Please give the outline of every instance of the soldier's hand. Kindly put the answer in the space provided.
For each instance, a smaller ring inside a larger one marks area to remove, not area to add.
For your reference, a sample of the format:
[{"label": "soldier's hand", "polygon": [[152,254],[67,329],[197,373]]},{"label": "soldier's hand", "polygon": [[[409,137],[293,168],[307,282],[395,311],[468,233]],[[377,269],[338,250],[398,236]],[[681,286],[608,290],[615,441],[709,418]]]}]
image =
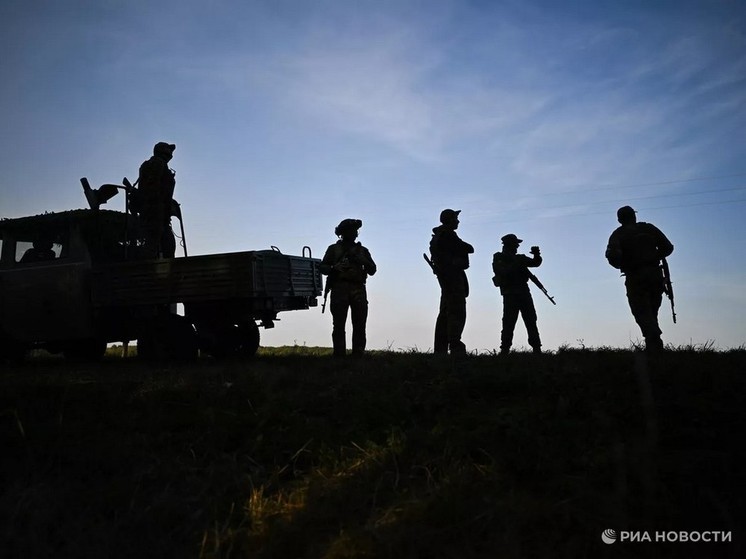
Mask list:
[{"label": "soldier's hand", "polygon": [[530,249],[530,253],[537,256],[540,254],[540,250],[539,246],[532,246]]}]

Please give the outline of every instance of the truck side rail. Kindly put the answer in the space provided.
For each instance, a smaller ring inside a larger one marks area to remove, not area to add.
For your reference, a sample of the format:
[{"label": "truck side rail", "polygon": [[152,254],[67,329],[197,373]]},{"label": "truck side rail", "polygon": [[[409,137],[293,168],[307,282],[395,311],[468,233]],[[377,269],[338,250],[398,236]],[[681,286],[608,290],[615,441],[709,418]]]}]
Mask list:
[{"label": "truck side rail", "polygon": [[156,260],[147,260],[104,265],[96,267],[92,273],[92,300],[96,307],[166,304],[261,298],[315,298],[321,294],[321,275],[318,269],[320,261],[316,259],[284,255],[276,251],[252,251]]}]

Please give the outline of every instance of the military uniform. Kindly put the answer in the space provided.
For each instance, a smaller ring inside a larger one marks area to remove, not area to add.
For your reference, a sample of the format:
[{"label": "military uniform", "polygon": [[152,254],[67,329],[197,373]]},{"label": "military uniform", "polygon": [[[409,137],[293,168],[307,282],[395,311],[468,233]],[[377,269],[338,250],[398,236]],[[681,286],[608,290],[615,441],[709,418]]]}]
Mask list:
[{"label": "military uniform", "polygon": [[156,258],[160,255],[167,258],[175,257],[175,241],[171,227],[171,208],[175,186],[175,175],[168,165],[176,145],[160,142],[154,146],[154,155],[142,164],[139,170],[139,213],[144,229],[146,258]]},{"label": "military uniform", "polygon": [[430,244],[431,259],[441,290],[439,313],[436,321],[434,337],[434,350],[435,354],[458,353],[466,353],[466,347],[461,339],[466,320],[466,299],[469,294],[469,282],[465,271],[469,266],[469,255],[474,252],[474,247],[459,238],[455,230],[458,225],[458,211],[448,209],[441,212],[441,225],[432,229],[432,236]]},{"label": "military uniform", "polygon": [[620,270],[625,276],[625,287],[630,309],[646,342],[646,350],[658,350],[663,348],[662,333],[658,321],[658,314],[664,291],[664,281],[660,265],[661,261],[672,253],[674,247],[667,237],[656,227],[649,223],[637,222],[634,210],[627,205],[616,212],[621,225],[610,236],[605,255],[610,265]]},{"label": "military uniform", "polygon": [[503,300],[503,310],[500,352],[507,353],[510,349],[513,339],[515,326],[520,313],[527,331],[529,344],[535,353],[541,353],[541,341],[537,324],[537,316],[531,293],[528,285],[529,275],[528,267],[539,267],[543,260],[539,253],[538,247],[534,247],[531,257],[517,253],[517,247],[523,241],[512,234],[502,236],[503,252],[496,252],[493,256],[493,271],[495,275],[493,280],[500,289]]},{"label": "military uniform", "polygon": [[343,238],[328,247],[320,267],[322,273],[328,275],[327,284],[330,288],[330,308],[333,320],[332,342],[334,356],[341,357],[346,356],[346,325],[348,310],[351,314],[352,332],[352,353],[356,356],[362,355],[366,347],[366,327],[368,312],[368,305],[366,285],[367,277],[376,274],[377,268],[368,249],[354,239],[357,237],[357,230],[363,223],[359,220],[345,219],[334,231]]}]

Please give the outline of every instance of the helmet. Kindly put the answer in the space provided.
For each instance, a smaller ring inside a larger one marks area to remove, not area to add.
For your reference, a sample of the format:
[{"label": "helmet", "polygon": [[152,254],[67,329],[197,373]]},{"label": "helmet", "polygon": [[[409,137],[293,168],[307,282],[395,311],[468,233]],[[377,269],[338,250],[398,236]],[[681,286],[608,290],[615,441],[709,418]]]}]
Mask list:
[{"label": "helmet", "polygon": [[523,240],[518,238],[516,235],[511,233],[512,234],[507,234],[502,237],[501,240],[503,244],[510,245],[514,245],[516,246],[523,242]]},{"label": "helmet", "polygon": [[362,225],[362,221],[358,219],[347,218],[341,221],[338,226],[335,227],[335,234],[339,236],[346,231],[357,231]]},{"label": "helmet", "polygon": [[441,223],[445,223],[455,218],[457,218],[461,210],[445,209],[440,214],[440,219]]}]

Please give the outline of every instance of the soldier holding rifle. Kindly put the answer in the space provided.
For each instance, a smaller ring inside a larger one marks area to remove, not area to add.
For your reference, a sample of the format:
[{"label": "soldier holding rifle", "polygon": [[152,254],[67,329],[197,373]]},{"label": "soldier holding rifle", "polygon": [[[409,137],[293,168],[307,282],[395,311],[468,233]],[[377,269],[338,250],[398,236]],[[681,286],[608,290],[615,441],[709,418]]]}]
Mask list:
[{"label": "soldier holding rifle", "polygon": [[629,306],[645,340],[647,351],[658,351],[663,349],[662,334],[658,321],[658,314],[664,291],[669,295],[673,307],[673,294],[669,277],[664,277],[664,272],[669,272],[665,258],[673,252],[674,247],[667,237],[655,226],[649,223],[637,222],[636,213],[630,206],[624,206],[617,211],[617,216],[620,226],[610,236],[605,255],[610,265],[620,270],[625,277],[625,284]]},{"label": "soldier holding rifle", "polygon": [[176,146],[165,142],[158,142],[153,148],[153,156],[142,164],[139,170],[139,183],[140,205],[138,209],[145,229],[145,244],[144,251],[147,258],[174,258],[176,247],[173,232],[171,228],[171,221],[175,183],[175,174],[168,166]]},{"label": "soldier holding rifle", "polygon": [[368,249],[356,240],[363,221],[356,219],[343,219],[335,229],[335,234],[340,238],[337,242],[329,246],[323,258],[320,268],[321,272],[327,275],[323,311],[325,307],[327,295],[331,292],[331,311],[333,319],[332,339],[333,343],[333,356],[338,357],[346,357],[346,334],[345,329],[348,311],[351,311],[352,333],[352,355],[358,357],[363,356],[366,345],[366,326],[368,311],[366,284],[367,277],[376,274],[377,268]]},{"label": "soldier holding rifle", "polygon": [[536,283],[549,299],[554,303],[553,299],[528,269],[530,267],[538,267],[542,262],[539,246],[532,246],[530,250],[532,257],[516,253],[522,240],[512,233],[505,235],[501,239],[503,246],[501,252],[496,252],[493,256],[493,282],[500,290],[503,300],[503,309],[500,354],[507,354],[512,344],[514,330],[519,314],[521,315],[528,334],[528,342],[534,353],[541,353],[541,342],[537,324],[537,316],[533,301],[528,284],[529,278]]}]

